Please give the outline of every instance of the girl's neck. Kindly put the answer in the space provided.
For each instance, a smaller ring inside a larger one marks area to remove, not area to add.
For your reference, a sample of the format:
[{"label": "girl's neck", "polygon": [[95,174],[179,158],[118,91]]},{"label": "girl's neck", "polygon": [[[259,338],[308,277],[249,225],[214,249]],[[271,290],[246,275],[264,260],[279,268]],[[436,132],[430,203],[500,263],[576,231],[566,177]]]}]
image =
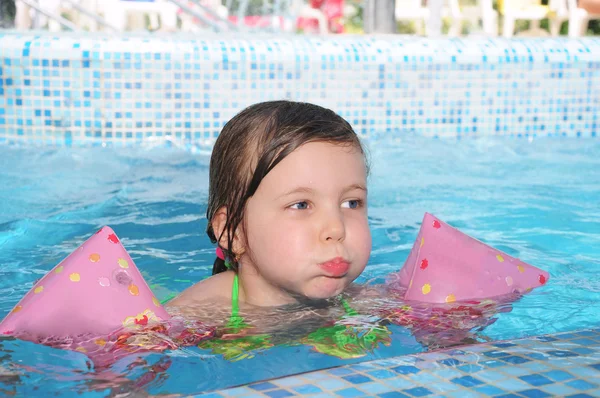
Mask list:
[{"label": "girl's neck", "polygon": [[257,270],[249,267],[240,267],[238,272],[239,284],[239,302],[242,303],[261,307],[278,306],[297,303],[297,300],[284,291],[270,284],[259,274]]}]

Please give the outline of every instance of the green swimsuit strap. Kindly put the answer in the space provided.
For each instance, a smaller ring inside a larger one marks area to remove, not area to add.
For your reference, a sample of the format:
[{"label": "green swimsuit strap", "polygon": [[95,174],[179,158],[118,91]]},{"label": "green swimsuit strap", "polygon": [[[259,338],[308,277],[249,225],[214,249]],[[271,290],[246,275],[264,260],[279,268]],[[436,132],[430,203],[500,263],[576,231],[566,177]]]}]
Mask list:
[{"label": "green swimsuit strap", "polygon": [[239,316],[239,280],[238,275],[236,272],[233,279],[232,291],[231,308],[231,316],[235,317]]},{"label": "green swimsuit strap", "polygon": [[358,315],[358,312],[352,308],[349,304],[346,299],[342,298],[341,299],[342,306],[343,306],[347,316],[354,316]]},{"label": "green swimsuit strap", "polygon": [[247,326],[244,321],[243,317],[239,316],[239,280],[237,272],[233,279],[232,289],[231,308],[231,313],[229,321],[226,327],[232,328],[239,329],[243,328]]}]

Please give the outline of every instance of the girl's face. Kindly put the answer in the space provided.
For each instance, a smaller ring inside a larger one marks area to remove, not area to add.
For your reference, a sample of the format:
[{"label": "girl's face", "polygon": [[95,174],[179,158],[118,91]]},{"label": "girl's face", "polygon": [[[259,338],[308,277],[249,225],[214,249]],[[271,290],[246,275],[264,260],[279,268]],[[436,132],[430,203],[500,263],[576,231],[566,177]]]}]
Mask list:
[{"label": "girl's face", "polygon": [[320,299],[332,297],[343,291],[364,269],[370,256],[371,240],[367,217],[366,167],[363,155],[354,147],[321,142],[315,142],[303,145],[290,154],[267,174],[254,195],[246,204],[245,234],[248,246],[246,253],[240,260],[240,272],[243,293],[247,302],[259,305],[278,305],[295,302],[297,297]]}]

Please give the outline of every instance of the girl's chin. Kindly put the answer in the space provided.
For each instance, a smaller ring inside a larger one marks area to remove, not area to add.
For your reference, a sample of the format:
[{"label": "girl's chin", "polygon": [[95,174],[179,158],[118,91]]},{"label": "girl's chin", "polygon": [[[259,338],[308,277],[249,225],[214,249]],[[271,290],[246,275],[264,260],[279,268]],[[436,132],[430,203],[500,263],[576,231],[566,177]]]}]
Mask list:
[{"label": "girl's chin", "polygon": [[321,299],[326,299],[334,297],[343,292],[347,285],[345,278],[335,278],[327,277],[323,276],[314,281],[309,288],[311,290],[305,294],[307,298],[316,300]]}]

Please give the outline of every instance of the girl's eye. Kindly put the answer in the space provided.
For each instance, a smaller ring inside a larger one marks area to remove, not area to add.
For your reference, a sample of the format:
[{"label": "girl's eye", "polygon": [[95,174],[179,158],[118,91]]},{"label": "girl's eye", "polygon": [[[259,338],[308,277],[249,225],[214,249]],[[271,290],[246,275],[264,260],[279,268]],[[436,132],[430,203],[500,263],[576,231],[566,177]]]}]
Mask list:
[{"label": "girl's eye", "polygon": [[342,207],[347,208],[354,209],[358,208],[362,206],[362,201],[360,200],[349,200],[344,202],[343,201]]},{"label": "girl's eye", "polygon": [[303,210],[308,209],[308,202],[303,201],[294,204],[290,206],[290,208],[298,210]]}]

